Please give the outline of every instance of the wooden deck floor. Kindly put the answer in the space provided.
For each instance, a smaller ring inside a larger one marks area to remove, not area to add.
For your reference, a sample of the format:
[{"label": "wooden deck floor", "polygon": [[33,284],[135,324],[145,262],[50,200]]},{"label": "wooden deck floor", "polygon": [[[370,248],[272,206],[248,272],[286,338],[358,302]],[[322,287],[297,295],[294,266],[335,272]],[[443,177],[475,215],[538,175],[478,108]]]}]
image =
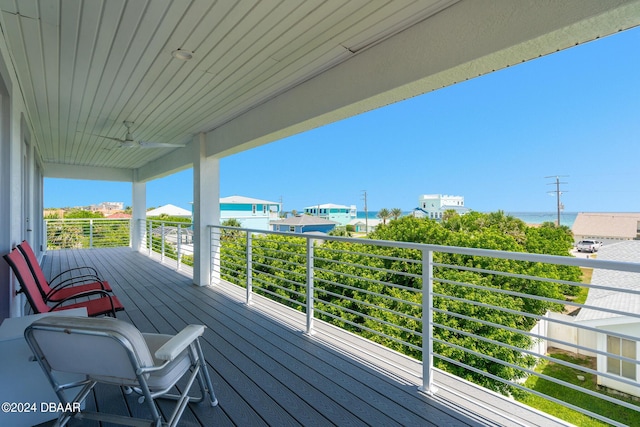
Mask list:
[{"label": "wooden deck floor", "polygon": [[[142,331],[173,334],[189,323],[206,324],[203,346],[220,406],[193,405],[185,411],[179,426],[295,426],[351,425],[396,426],[565,425],[547,416],[440,372],[435,377],[439,391],[431,397],[417,391],[420,382],[420,363],[317,321],[318,333],[312,336],[304,334],[304,315],[256,297],[253,306],[243,304],[243,289],[227,284],[204,288],[192,285],[188,273],[176,271],[128,248],[49,251],[42,262],[48,277],[64,268],[79,265],[94,265],[110,283],[126,308],[118,317],[129,321]],[[99,387],[88,406],[123,415],[144,413],[144,408],[129,396],[123,395],[118,387]],[[162,412],[170,410],[172,402],[161,405]]]}]

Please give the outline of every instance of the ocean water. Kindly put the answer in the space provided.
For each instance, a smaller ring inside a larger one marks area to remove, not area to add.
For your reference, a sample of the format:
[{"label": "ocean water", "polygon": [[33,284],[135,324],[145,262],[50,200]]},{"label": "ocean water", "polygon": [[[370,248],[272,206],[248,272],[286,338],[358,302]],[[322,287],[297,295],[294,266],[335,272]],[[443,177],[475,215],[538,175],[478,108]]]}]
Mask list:
[{"label": "ocean water", "polygon": [[[555,223],[557,220],[557,212],[505,212],[505,214],[513,216],[522,220],[528,224],[540,224],[544,222],[551,222]],[[560,224],[572,228],[573,225],[578,214],[577,212],[560,212]]]},{"label": "ocean water", "polygon": [[[505,212],[505,214],[513,216],[522,220],[528,224],[541,224],[544,222],[555,222],[557,219],[557,212]],[[577,216],[578,212],[561,212],[560,219],[561,224],[571,228]],[[377,211],[368,211],[368,219],[377,219]],[[357,218],[361,219],[365,218],[365,211],[357,211]],[[412,212],[408,211],[403,213],[404,216]]]}]

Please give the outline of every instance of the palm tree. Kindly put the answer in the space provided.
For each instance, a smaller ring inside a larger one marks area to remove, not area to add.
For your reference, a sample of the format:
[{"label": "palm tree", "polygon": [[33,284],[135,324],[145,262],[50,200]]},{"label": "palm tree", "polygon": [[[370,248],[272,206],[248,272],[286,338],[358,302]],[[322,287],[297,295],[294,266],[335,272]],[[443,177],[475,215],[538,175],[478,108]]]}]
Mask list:
[{"label": "palm tree", "polygon": [[448,221],[451,219],[459,216],[459,214],[453,209],[448,209],[443,213],[442,220],[444,222]]},{"label": "palm tree", "polygon": [[383,208],[378,211],[377,216],[379,218],[383,221],[383,225],[386,225],[386,220],[390,218],[391,216],[391,214],[388,209],[384,208]]},{"label": "palm tree", "polygon": [[395,220],[402,216],[402,210],[399,208],[392,208],[390,212],[391,217]]},{"label": "palm tree", "polygon": [[222,222],[221,225],[225,226],[236,227],[241,228],[242,226],[241,222],[238,219],[234,218],[229,218]]}]

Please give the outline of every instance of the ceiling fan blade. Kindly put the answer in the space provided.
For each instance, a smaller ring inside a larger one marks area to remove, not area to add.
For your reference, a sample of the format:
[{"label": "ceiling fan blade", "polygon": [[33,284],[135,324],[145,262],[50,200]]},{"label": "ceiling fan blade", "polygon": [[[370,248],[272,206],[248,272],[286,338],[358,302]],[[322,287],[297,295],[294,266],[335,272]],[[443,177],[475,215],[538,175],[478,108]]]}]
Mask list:
[{"label": "ceiling fan blade", "polygon": [[121,142],[122,143],[126,141],[124,140],[119,138],[103,136],[101,135],[91,134],[87,134],[89,135],[98,137],[115,141]]},{"label": "ceiling fan blade", "polygon": [[140,140],[139,145],[144,148],[163,148],[180,147],[184,147],[184,145],[180,144],[165,143],[157,142],[141,141]]}]

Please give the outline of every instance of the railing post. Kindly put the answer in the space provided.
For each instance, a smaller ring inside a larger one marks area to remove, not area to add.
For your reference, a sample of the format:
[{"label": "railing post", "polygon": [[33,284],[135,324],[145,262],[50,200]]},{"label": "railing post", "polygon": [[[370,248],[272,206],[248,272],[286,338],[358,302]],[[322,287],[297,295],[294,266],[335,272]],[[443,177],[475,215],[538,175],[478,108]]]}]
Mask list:
[{"label": "railing post", "polygon": [[179,222],[177,225],[177,264],[176,269],[180,271],[181,259],[181,225]]},{"label": "railing post", "polygon": [[306,261],[307,273],[306,296],[306,333],[310,335],[314,334],[314,250],[313,239],[307,237],[306,248]]},{"label": "railing post", "polygon": [[161,222],[161,261],[165,262],[164,261],[165,253],[165,223],[163,222]]},{"label": "railing post", "polygon": [[247,264],[246,273],[246,304],[248,305],[252,304],[252,233],[247,230],[246,243],[246,260]]},{"label": "railing post", "polygon": [[89,234],[90,239],[89,246],[91,249],[93,246],[93,219],[90,219],[89,222],[89,228],[90,228],[89,233],[90,235]]},{"label": "railing post", "polygon": [[152,252],[153,238],[152,229],[152,225],[153,221],[149,221],[148,234],[148,256],[151,256]]},{"label": "railing post", "polygon": [[422,361],[423,383],[419,390],[431,395],[436,393],[437,389],[433,384],[433,341],[432,341],[433,327],[433,251],[424,248],[422,251]]}]

